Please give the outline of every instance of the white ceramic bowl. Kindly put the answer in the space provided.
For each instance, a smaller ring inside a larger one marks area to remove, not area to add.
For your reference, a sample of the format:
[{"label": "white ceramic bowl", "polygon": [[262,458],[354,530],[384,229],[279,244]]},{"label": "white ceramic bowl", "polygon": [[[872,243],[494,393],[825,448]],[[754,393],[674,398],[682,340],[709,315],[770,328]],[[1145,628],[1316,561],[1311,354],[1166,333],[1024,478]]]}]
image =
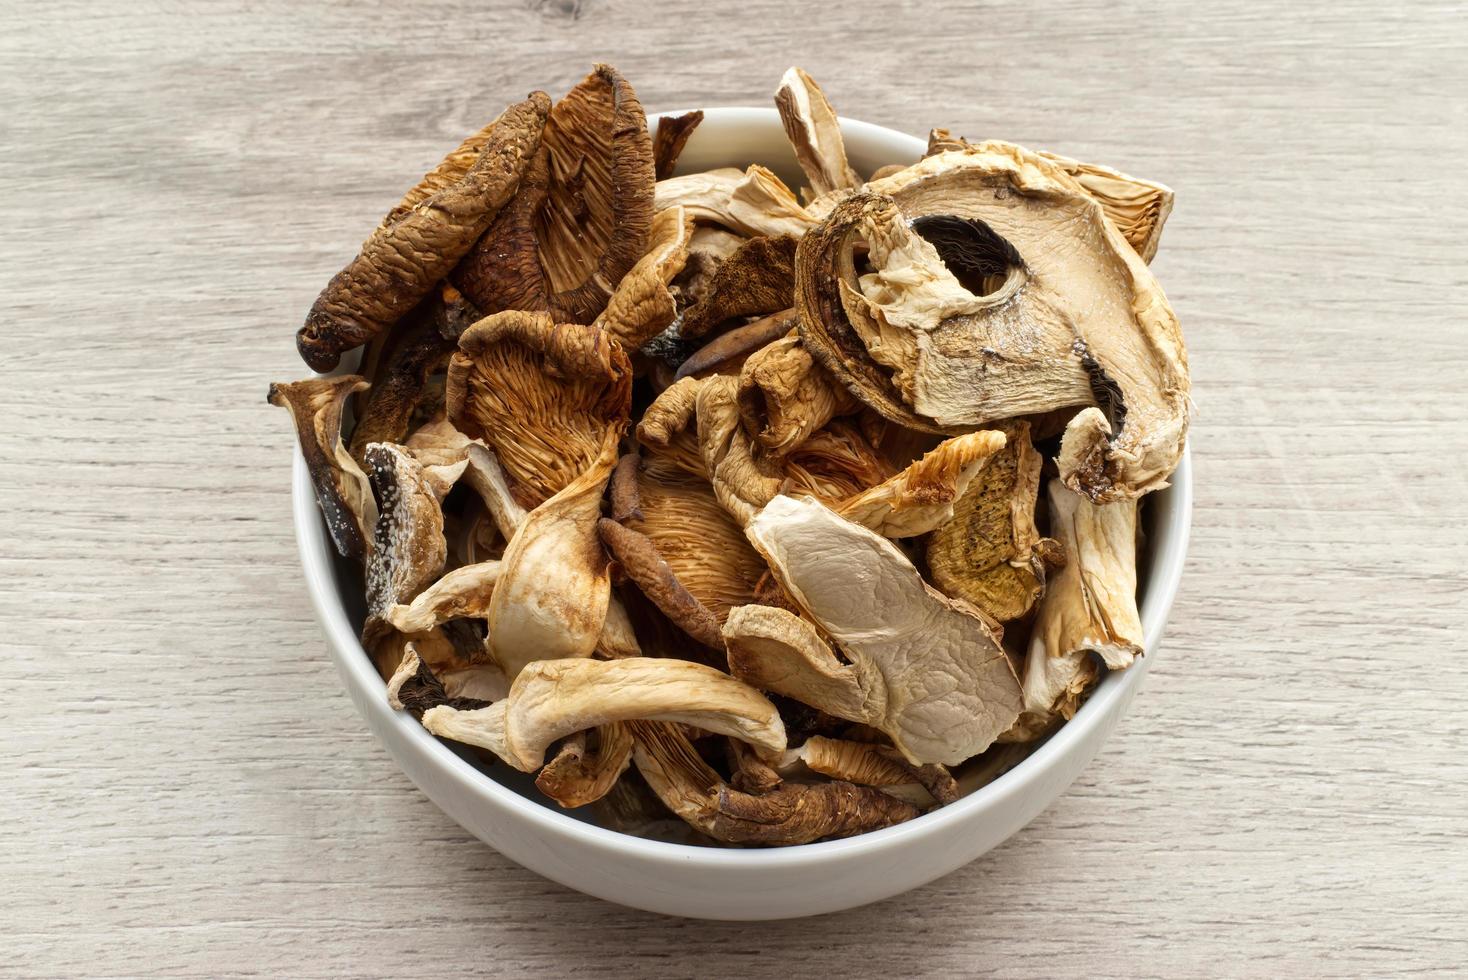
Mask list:
[{"label": "white ceramic bowl", "polygon": [[[516,862],[552,880],[606,900],[671,915],[740,920],[787,918],[842,910],[890,897],[938,878],[977,858],[1015,833],[1060,795],[1095,755],[1137,691],[1156,653],[1184,564],[1192,507],[1191,466],[1186,455],[1167,489],[1146,497],[1143,520],[1146,536],[1138,572],[1147,655],[1128,671],[1109,674],[1072,720],[1012,770],[963,799],[903,824],[850,839],[785,848],[721,849],[645,840],[594,826],[496,781],[508,771],[502,765],[485,774],[424,730],[413,716],[388,708],[384,684],[361,647],[348,610],[361,608],[361,598],[344,592],[337,562],[298,450],[293,471],[293,511],[309,595],[328,636],[329,649],[356,707],[408,777],[460,825]],[[760,161],[798,187],[799,173],[773,109],[710,108],[683,153],[680,169],[685,172]],[[922,139],[858,121],[841,120],[850,161],[859,172],[917,159],[926,147]]]}]

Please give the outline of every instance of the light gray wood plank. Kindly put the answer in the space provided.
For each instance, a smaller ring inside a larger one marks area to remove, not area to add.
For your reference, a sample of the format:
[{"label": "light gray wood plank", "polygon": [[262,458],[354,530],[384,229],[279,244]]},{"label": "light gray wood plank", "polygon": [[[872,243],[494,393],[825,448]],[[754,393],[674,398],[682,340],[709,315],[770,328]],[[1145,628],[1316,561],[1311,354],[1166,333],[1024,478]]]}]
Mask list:
[{"label": "light gray wood plank", "polygon": [[[0,184],[11,230],[0,238],[1,404],[0,641],[9,668],[0,692],[5,844],[0,850],[0,971],[19,975],[491,973],[564,975],[1304,975],[1452,971],[1468,959],[1466,821],[1465,553],[1468,205],[1460,174],[1468,145],[1468,18],[1461,4],[1065,3],[633,3],[628,0],[547,0],[537,3],[57,3],[0,6]],[[302,374],[290,338],[310,300],[400,191],[462,135],[534,86],[562,92],[596,59],[619,64],[649,107],[765,103],[783,68],[802,63],[847,115],[919,133],[933,125],[1050,148],[1166,181],[1179,197],[1155,266],[1185,324],[1195,377],[1198,502],[1192,556],[1161,660],[1105,753],[1046,815],[977,864],[905,897],[844,915],[753,928],[672,920],[615,908],[537,879],[470,838],[408,784],[356,718],[327,660],[298,575],[288,509],[288,426],[263,400],[266,382]]]}]

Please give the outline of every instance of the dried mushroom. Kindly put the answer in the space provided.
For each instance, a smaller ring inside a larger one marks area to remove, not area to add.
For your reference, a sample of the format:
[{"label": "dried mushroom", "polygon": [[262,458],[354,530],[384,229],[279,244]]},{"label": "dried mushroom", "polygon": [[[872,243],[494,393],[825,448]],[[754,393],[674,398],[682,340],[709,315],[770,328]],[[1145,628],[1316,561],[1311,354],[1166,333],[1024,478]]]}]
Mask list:
[{"label": "dried mushroom", "polygon": [[1001,142],[970,143],[935,129],[923,160],[878,167],[866,181],[848,159],[841,120],[811,76],[794,67],[781,78],[774,103],[805,180],[798,196],[759,162],[673,176],[701,111],[649,122],[629,82],[600,64],[557,103],[537,92],[464,140],[392,208],[350,265],[328,283],[296,338],[306,362],[324,370],[361,344],[357,375],[272,385],[268,400],[291,411],[315,493],[337,551],[365,564],[362,647],[386,681],[386,699],[434,733],[532,774],[539,795],[605,827],[665,840],[746,847],[798,845],[890,827],[957,800],[1013,768],[1079,709],[1106,670],[1125,670],[1144,650],[1136,596],[1139,498],[1165,486],[1187,435],[1189,376],[1178,323],[1148,267],[1174,199],[1169,188],[1106,168]]},{"label": "dried mushroom", "polygon": [[[926,583],[900,550],[884,537],[847,520],[816,501],[777,496],[747,528],[747,534],[791,597],[852,659],[841,707],[848,707],[855,692],[861,692],[863,716],[854,718],[885,731],[905,757],[914,763],[957,764],[983,751],[1017,720],[1021,707],[1019,682],[1005,652],[987,624],[966,605],[953,603]],[[732,614],[724,634],[731,645],[739,629]],[[843,714],[824,703],[815,705],[834,714]]]},{"label": "dried mushroom", "polygon": [[628,418],[631,390],[631,368],[623,349],[597,327],[554,323],[549,315],[506,311],[484,319],[465,332],[449,364],[446,400],[450,420],[467,435],[485,440],[511,479],[516,498],[526,507],[534,507],[568,485],[601,452],[607,430],[620,430]]},{"label": "dried mushroom", "polygon": [[[901,425],[951,430],[1058,408],[1099,404],[1106,412],[1107,428],[1087,427],[1074,452],[1086,465],[1061,471],[1067,483],[1098,502],[1142,494],[1163,485],[1180,456],[1189,416],[1186,360],[1176,319],[1151,273],[1091,196],[1057,165],[1020,147],[995,142],[930,157],[840,203],[819,229],[803,239],[798,259],[797,300],[803,339],[810,350],[866,403]],[[873,271],[859,274],[854,253],[860,244]]]},{"label": "dried mushroom", "polygon": [[396,322],[428,294],[474,244],[512,194],[538,146],[551,104],[544,92],[535,92],[526,100],[507,109],[493,125],[474,164],[458,180],[433,193],[376,229],[353,261],[332,279],[312,308],[296,338],[302,358],[317,371],[333,370],[342,352],[357,347]]},{"label": "dried mushroom", "polygon": [[1034,519],[1042,459],[1031,443],[1028,423],[1020,422],[1003,425],[1008,442],[996,453],[954,505],[952,519],[936,527],[926,543],[927,564],[933,583],[948,596],[968,601],[998,622],[1013,621],[1027,614],[1044,593],[1048,571],[1064,563],[1064,551],[1056,540],[1039,536]]},{"label": "dried mushroom", "polygon": [[377,518],[377,508],[367,476],[343,445],[341,431],[344,402],[354,393],[368,388],[368,383],[360,377],[351,375],[271,384],[268,394],[269,403],[289,410],[296,428],[299,445],[328,530],[338,552],[345,557],[365,560],[370,549],[372,530]]}]

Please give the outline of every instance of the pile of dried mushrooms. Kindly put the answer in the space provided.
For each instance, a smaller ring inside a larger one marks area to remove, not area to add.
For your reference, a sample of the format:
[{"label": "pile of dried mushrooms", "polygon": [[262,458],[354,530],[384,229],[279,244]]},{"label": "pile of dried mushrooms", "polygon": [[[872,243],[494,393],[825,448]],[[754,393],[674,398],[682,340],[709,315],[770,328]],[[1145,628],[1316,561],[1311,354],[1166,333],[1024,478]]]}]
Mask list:
[{"label": "pile of dried mushrooms", "polygon": [[971,142],[934,129],[925,156],[861,174],[848,161],[834,110],[812,78],[791,68],[774,98],[807,185],[796,192],[760,164],[675,175],[677,159],[703,113],[662,119],[653,134],[630,83],[602,64],[559,102],[537,91],[467,138],[398,202],[316,300],[296,338],[306,364],[328,373],[351,351],[358,371],[270,386],[269,402],[290,410],[327,527],[340,554],[361,565],[367,607],[361,640],[386,682],[388,699],[432,731],[528,774],[561,807],[598,806],[600,822],[629,832],[735,845],[790,845],[852,835],[906,821],[1001,774],[1075,711],[1105,671],[1125,669],[1144,649],[1136,601],[1138,499],[1165,485],[1183,450],[1189,410],[1187,360],[1176,317],[1148,267],[1173,199],[1169,188],[1106,168],[996,140]]}]

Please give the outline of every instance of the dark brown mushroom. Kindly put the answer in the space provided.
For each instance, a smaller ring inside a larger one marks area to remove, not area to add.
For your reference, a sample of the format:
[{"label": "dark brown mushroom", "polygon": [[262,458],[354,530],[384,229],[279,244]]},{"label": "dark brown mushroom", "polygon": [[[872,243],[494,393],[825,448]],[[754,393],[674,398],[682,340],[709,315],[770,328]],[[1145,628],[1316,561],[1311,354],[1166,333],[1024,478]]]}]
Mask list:
[{"label": "dark brown mushroom", "polygon": [[472,247],[513,193],[539,144],[551,102],[543,92],[533,92],[528,99],[509,108],[497,119],[476,162],[457,182],[432,194],[396,219],[377,227],[352,262],[334,277],[316,301],[297,335],[297,347],[306,364],[319,371],[333,370],[344,351],[357,347],[387,328],[418,304]]},{"label": "dark brown mushroom", "polygon": [[653,145],[656,180],[662,180],[672,176],[678,159],[690,136],[704,118],[704,114],[700,109],[676,116],[664,116],[659,119]]},{"label": "dark brown mushroom", "polygon": [[629,579],[672,621],[700,643],[716,648],[722,648],[721,625],[717,617],[685,588],[647,536],[604,517],[597,525],[603,545],[622,566]]},{"label": "dark brown mushroom", "polygon": [[535,235],[535,221],[547,197],[549,177],[549,153],[543,145],[532,159],[513,198],[502,208],[488,229],[452,272],[451,280],[484,316],[509,309],[543,311],[549,308],[545,277],[541,267],[540,250]]},{"label": "dark brown mushroom", "polygon": [[688,309],[679,328],[680,335],[686,338],[699,338],[725,322],[738,317],[767,315],[791,307],[795,284],[795,258],[798,242],[792,235],[755,237],[744,244],[724,261],[713,274],[703,299]]},{"label": "dark brown mushroom", "polygon": [[753,353],[790,332],[795,327],[795,317],[793,308],[763,317],[719,334],[683,362],[674,376],[675,380],[725,368],[735,361]]},{"label": "dark brown mushroom", "polygon": [[405,332],[385,361],[366,398],[366,404],[352,435],[351,454],[359,463],[363,460],[367,445],[374,442],[401,443],[408,433],[411,419],[425,392],[430,375],[444,366],[454,347],[453,342],[444,336],[430,315],[424,315]]}]

